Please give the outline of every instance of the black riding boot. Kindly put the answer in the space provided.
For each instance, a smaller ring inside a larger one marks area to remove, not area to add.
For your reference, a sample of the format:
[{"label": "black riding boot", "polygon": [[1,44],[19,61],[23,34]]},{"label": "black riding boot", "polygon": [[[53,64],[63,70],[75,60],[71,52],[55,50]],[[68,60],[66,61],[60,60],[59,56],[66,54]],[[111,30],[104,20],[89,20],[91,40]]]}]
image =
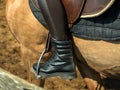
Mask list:
[{"label": "black riding boot", "polygon": [[61,1],[62,0],[38,0],[38,3],[40,7],[42,13],[47,24],[49,32],[50,32],[52,38],[51,39],[53,49],[54,47],[54,52],[52,57],[47,61],[43,64],[40,64],[41,57],[43,56],[44,52],[44,50],[40,58],[37,63],[33,65],[33,69],[38,79],[39,78],[46,78],[55,76],[59,76],[63,78],[69,79],[73,79],[76,78],[75,65],[74,67],[73,56],[73,52],[72,41],[71,36],[72,38],[70,31],[68,27],[67,16],[65,10]]},{"label": "black riding boot", "polygon": [[[55,76],[59,76],[66,79],[72,79],[76,78],[75,65],[74,67],[73,56],[73,52],[72,41],[70,40],[64,41],[60,41],[53,39],[51,40],[52,44],[52,45],[54,49],[54,53],[52,57],[47,61],[43,64],[40,64],[39,68],[38,75],[36,75],[37,77],[42,78],[46,78]],[[34,72],[37,74],[37,64],[34,64],[33,67]]]}]

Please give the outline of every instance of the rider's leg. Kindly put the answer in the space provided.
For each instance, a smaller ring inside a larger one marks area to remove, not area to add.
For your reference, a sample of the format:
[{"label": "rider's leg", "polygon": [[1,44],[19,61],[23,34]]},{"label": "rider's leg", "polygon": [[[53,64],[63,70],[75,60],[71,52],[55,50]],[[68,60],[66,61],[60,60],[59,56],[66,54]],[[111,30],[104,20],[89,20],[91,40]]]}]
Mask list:
[{"label": "rider's leg", "polygon": [[61,2],[61,0],[51,0],[53,1],[49,0],[38,0],[39,2],[40,7],[45,20],[48,26],[48,28],[52,37],[58,40],[67,40],[69,39],[71,34],[70,33],[69,29],[68,28],[67,17],[63,6]]},{"label": "rider's leg", "polygon": [[[40,77],[41,75],[41,78],[45,78],[55,76],[59,76],[63,78],[70,79],[76,78],[76,74],[73,59],[73,52],[72,47],[73,49],[72,43],[71,36],[70,32],[68,28],[67,17],[65,11],[61,2],[61,0],[38,0],[41,11],[48,26],[48,28],[50,32],[52,38],[51,39],[52,45],[54,49],[54,53],[52,57],[46,62],[44,64],[40,65],[39,74]],[[33,67],[34,70],[36,71],[37,64],[34,64]]]}]

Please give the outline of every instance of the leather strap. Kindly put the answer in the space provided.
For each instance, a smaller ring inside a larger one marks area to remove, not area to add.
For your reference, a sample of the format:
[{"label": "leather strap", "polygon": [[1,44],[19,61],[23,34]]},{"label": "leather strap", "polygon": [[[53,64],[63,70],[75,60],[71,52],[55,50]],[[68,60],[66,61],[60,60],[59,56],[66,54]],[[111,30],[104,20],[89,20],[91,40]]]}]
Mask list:
[{"label": "leather strap", "polygon": [[83,8],[83,6],[86,0],[62,0],[62,2],[65,8],[68,19],[68,23],[71,24],[73,23],[78,19]]}]

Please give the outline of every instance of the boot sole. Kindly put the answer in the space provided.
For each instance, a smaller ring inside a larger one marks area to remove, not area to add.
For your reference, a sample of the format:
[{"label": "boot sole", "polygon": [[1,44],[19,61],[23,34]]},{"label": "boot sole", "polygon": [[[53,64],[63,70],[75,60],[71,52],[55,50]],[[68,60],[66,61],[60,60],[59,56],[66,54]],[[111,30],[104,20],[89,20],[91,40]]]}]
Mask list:
[{"label": "boot sole", "polygon": [[37,79],[43,79],[52,77],[57,76],[62,77],[60,78],[71,80],[77,78],[76,72],[66,72],[68,73],[62,72],[57,72],[49,74],[44,73],[40,73],[40,75],[37,75],[36,71],[32,68],[31,70],[35,75]]}]

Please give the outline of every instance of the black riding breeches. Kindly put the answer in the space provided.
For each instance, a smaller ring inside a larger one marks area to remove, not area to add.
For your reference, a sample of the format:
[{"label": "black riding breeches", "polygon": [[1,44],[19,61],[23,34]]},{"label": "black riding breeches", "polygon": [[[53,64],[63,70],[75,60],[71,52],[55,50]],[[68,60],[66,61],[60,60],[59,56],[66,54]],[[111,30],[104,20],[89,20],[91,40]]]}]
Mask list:
[{"label": "black riding breeches", "polygon": [[51,0],[53,1],[49,0],[38,0],[41,11],[46,22],[49,30],[52,37],[58,40],[66,40],[70,39],[71,35],[68,27],[67,16],[65,10],[61,1],[62,0]]}]

